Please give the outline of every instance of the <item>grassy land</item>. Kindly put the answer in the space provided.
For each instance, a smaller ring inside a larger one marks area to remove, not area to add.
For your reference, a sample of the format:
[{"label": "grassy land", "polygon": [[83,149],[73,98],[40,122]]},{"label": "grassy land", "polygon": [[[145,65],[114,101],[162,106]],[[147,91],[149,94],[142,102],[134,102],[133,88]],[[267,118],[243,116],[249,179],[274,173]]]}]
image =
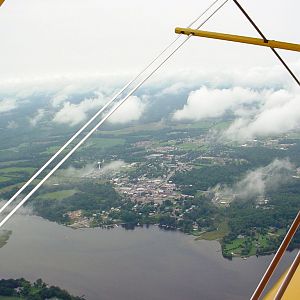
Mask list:
[{"label": "grassy land", "polygon": [[106,149],[106,148],[110,148],[115,146],[122,145],[125,143],[125,140],[120,138],[95,138],[91,139],[89,143],[88,143],[86,147],[94,147]]},{"label": "grassy land", "polygon": [[165,124],[158,122],[154,122],[156,123],[152,123],[136,125],[122,129],[111,131],[101,131],[101,134],[105,133],[110,134],[117,136],[125,135],[142,131],[155,131],[163,129],[167,127]]},{"label": "grassy land", "polygon": [[[0,195],[4,193],[9,192],[16,188],[20,188],[21,186],[25,184],[25,182],[21,182],[21,183],[14,184],[0,189]],[[33,181],[34,186],[35,185],[41,180],[37,180],[37,179]]]},{"label": "grassy land", "polygon": [[[232,241],[232,242],[225,245],[224,248],[224,252],[230,253],[234,253],[235,255],[240,256],[241,254],[242,249],[246,239],[244,238],[239,238]],[[251,250],[252,252],[252,249]]]},{"label": "grassy land", "polygon": [[78,192],[77,190],[73,189],[69,190],[62,190],[53,192],[45,193],[44,193],[37,198],[40,199],[45,199],[58,200],[62,200],[69,197],[74,195],[74,194]]},{"label": "grassy land", "polygon": [[[276,230],[278,231],[273,234],[262,234],[256,233],[255,237],[243,237],[237,238],[229,243],[227,243],[222,246],[224,253],[232,254],[234,256],[252,256],[256,254],[259,247],[263,249],[269,247],[270,243],[271,243],[272,239],[284,234],[284,231],[280,230]],[[193,233],[197,236],[196,240],[220,240],[224,237],[229,233],[229,229],[227,221],[224,220],[223,222],[219,224],[217,230],[208,232],[201,233],[197,232]],[[245,255],[242,254],[243,249],[245,248],[248,243],[250,252]]]},{"label": "grassy land", "polygon": [[[79,149],[79,151],[83,151],[88,148],[92,147],[93,148],[98,148],[107,149],[116,146],[120,145],[124,145],[125,141],[125,139],[119,138],[101,138],[96,137],[92,138],[85,144]],[[48,147],[45,152],[42,153],[49,155],[53,154],[59,150],[61,146],[50,146],[52,147]],[[61,152],[64,153],[66,153],[66,151]],[[109,134],[114,134],[113,132]]]},{"label": "grassy land", "polygon": [[16,297],[12,297],[4,296],[0,296],[0,300],[17,300],[24,299],[26,298]]},{"label": "grassy land", "polygon": [[0,183],[5,182],[10,180],[10,178],[2,176],[0,176]]},{"label": "grassy land", "polygon": [[189,124],[165,124],[161,122],[150,123],[144,124],[136,125],[122,129],[110,131],[101,131],[101,134],[112,134],[116,136],[120,136],[138,132],[144,131],[148,132],[161,130],[168,127],[174,130],[179,129],[206,129],[210,128],[214,126],[214,122],[210,121],[200,121],[202,122],[197,122]]},{"label": "grassy land", "polygon": [[178,148],[183,150],[190,151],[195,151],[199,150],[204,146],[194,143],[184,143],[176,146],[178,147]]},{"label": "grassy land", "polygon": [[[47,149],[42,153],[45,154],[49,155],[53,154],[58,151],[61,147],[62,146],[49,146],[51,147],[47,147]],[[65,152],[66,151],[62,152],[65,153]]]},{"label": "grassy land", "polygon": [[22,162],[26,162],[29,160],[24,160],[20,159],[20,160],[7,161],[3,162],[5,161],[0,162],[0,166],[1,168],[4,167],[14,166],[19,163]]},{"label": "grassy land", "polygon": [[25,182],[22,183],[14,184],[0,189],[0,195],[4,193],[9,192],[15,188],[20,188]]},{"label": "grassy land", "polygon": [[221,239],[229,233],[229,229],[227,221],[224,220],[224,221],[220,223],[217,229],[218,230],[207,232],[202,233],[195,239],[198,240],[219,240]]},{"label": "grassy land", "polygon": [[256,254],[258,248],[263,248],[263,249],[268,247],[272,239],[273,238],[279,235],[280,232],[278,232],[271,236],[268,234],[258,234],[258,233],[253,237],[244,237],[238,238],[224,245],[224,252],[238,256],[242,256],[242,251],[244,248],[247,242],[251,244],[249,253],[244,256],[252,256]]},{"label": "grassy land", "polygon": [[213,122],[209,120],[204,120],[206,121],[195,122],[188,124],[177,124],[172,126],[172,128],[177,129],[208,129],[213,126]]},{"label": "grassy land", "polygon": [[0,169],[0,173],[3,174],[10,174],[14,173],[25,172],[30,174],[34,172],[36,170],[35,168],[27,167],[6,167],[8,168],[4,168]]}]

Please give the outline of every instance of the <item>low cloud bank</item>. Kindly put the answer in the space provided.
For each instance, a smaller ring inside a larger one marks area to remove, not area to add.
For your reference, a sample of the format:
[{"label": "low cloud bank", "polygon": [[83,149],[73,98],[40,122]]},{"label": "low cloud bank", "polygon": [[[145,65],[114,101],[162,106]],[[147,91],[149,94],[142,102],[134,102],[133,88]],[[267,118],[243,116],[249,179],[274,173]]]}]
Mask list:
[{"label": "low cloud bank", "polygon": [[122,167],[126,166],[126,163],[122,160],[115,160],[117,161],[112,161],[106,164],[104,163],[99,170],[97,164],[88,164],[82,168],[76,168],[72,167],[72,166],[64,170],[59,171],[62,172],[63,176],[68,177],[75,177],[79,178],[86,177],[100,177],[103,175],[110,174],[108,173],[119,171]]},{"label": "low cloud bank", "polygon": [[53,121],[60,124],[66,124],[72,126],[76,125],[86,120],[88,116],[88,112],[96,109],[100,109],[104,104],[106,100],[104,98],[102,94],[98,94],[100,95],[96,98],[89,99],[85,99],[78,104],[74,104],[70,102],[66,102],[64,103],[62,108],[54,115]]},{"label": "low cloud bank", "polygon": [[2,113],[10,111],[17,108],[17,104],[15,99],[2,99],[4,100],[0,100],[0,113]]},{"label": "low cloud bank", "polygon": [[126,163],[122,160],[116,160],[118,161],[113,161],[105,165],[100,169],[101,173],[107,174],[111,172],[114,172],[119,171],[122,167],[126,166]]},{"label": "low cloud bank", "polygon": [[143,114],[146,108],[146,104],[138,97],[136,96],[132,96],[114,112],[108,120],[110,123],[119,124],[123,124],[139,120]]},{"label": "low cloud bank", "polygon": [[182,109],[178,110],[174,113],[173,119],[178,121],[185,120],[189,120],[198,121],[206,118],[210,118],[219,117],[223,115],[229,111],[234,111],[240,114],[244,110],[246,105],[254,103],[259,101],[259,93],[248,89],[238,87],[227,89],[208,89],[207,87],[203,87],[198,90],[193,91],[189,94],[186,105]]},{"label": "low cloud bank", "polygon": [[36,113],[33,117],[29,119],[30,124],[34,127],[42,120],[45,115],[45,109],[38,109]]},{"label": "low cloud bank", "polygon": [[[216,69],[190,70],[185,70],[153,79],[143,87],[150,98],[160,96],[170,96],[189,93],[185,107],[174,112],[172,119],[178,121],[185,120],[198,121],[205,118],[221,117],[229,112],[236,118],[222,137],[233,140],[244,140],[256,137],[283,133],[300,128],[299,105],[299,92],[292,89],[293,82],[283,68],[277,65],[273,67],[258,67],[249,69],[223,70]],[[0,114],[17,108],[22,103],[34,101],[40,97],[44,98],[47,112],[52,115],[55,123],[73,126],[85,121],[92,110],[99,109],[131,76],[127,74],[67,74],[42,78],[8,79],[0,83]],[[132,97],[109,118],[109,122],[122,124],[139,120],[148,107],[144,97]],[[296,72],[300,70],[300,60],[291,66]],[[35,126],[41,119],[33,117],[31,125]],[[273,100],[280,96],[282,100]]]},{"label": "low cloud bank", "polygon": [[179,121],[186,120],[197,121],[208,118],[222,117],[229,113],[235,117],[234,121],[222,134],[225,139],[241,141],[252,139],[256,137],[261,137],[280,134],[299,129],[300,127],[300,95],[298,91],[280,89],[275,91],[271,89],[267,90],[255,90],[239,87],[220,89],[203,87],[190,93],[186,105],[181,109],[174,112],[173,120]]},{"label": "low cloud bank", "polygon": [[262,96],[262,100],[259,109],[247,110],[245,115],[238,118],[233,122],[224,134],[225,137],[234,140],[244,140],[251,139],[255,137],[261,137],[286,133],[290,131],[300,129],[300,94],[295,93],[283,90],[272,92]]},{"label": "low cloud bank", "polygon": [[240,199],[251,199],[256,198],[260,196],[265,196],[266,192],[273,191],[280,187],[281,185],[285,183],[290,179],[295,167],[288,159],[280,160],[276,159],[268,165],[249,172],[238,182],[231,187],[227,186],[222,186],[218,185],[211,190],[222,195],[230,197],[235,196]]},{"label": "low cloud bank", "polygon": [[[78,104],[74,104],[68,101],[64,103],[62,108],[54,115],[53,121],[60,124],[66,124],[70,126],[74,126],[83,122],[88,119],[88,113],[92,111],[98,110],[109,100],[104,97],[104,95],[99,93],[97,98],[85,99]],[[142,115],[145,111],[146,105],[139,97],[133,96],[128,98],[126,102],[116,110],[108,120],[111,123],[122,124],[130,122],[139,120]],[[113,107],[111,105],[110,109]]]}]

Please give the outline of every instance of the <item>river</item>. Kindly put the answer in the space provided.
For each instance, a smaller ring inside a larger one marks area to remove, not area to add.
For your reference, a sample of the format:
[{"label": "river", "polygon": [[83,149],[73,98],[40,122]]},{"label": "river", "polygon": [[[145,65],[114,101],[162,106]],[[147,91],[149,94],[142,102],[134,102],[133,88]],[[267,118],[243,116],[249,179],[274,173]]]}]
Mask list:
[{"label": "river", "polygon": [[[119,228],[107,230],[97,228],[93,229],[81,229],[75,230],[45,220],[39,217],[18,215],[5,227],[13,232],[8,242],[0,251],[0,278],[16,278],[23,277],[29,280],[35,280],[40,277],[47,283],[57,285],[76,295],[85,295],[88,300],[113,300],[117,299],[134,300],[183,300],[248,299],[273,256],[253,257],[246,259],[236,258],[231,261],[225,259],[221,256],[219,243],[212,241],[196,241],[191,237],[178,232],[163,231],[154,226],[149,228],[140,228],[130,231]],[[285,269],[296,253],[286,253],[281,269]]]}]

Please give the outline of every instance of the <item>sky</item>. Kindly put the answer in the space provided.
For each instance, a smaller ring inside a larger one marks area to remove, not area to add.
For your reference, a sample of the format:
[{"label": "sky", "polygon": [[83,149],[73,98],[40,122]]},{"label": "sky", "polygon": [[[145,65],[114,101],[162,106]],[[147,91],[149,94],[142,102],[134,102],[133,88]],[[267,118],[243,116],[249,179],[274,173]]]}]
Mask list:
[{"label": "sky", "polygon": [[[157,0],[147,1],[129,0],[125,1],[115,0],[106,1],[96,0],[6,0],[0,10],[0,34],[1,38],[0,73],[1,80],[70,75],[79,76],[87,76],[95,74],[131,74],[137,72],[171,41],[176,37],[173,29],[177,26],[185,27],[210,4],[213,0],[161,1]],[[262,66],[272,66],[278,63],[269,49],[198,38],[194,38],[159,72],[174,74],[183,70],[227,69],[232,70]],[[239,0],[268,38],[300,43],[298,14],[300,7],[299,1],[293,0],[281,1],[277,0]],[[231,0],[202,29],[237,34],[257,36],[255,32]],[[299,55],[281,50],[282,55],[292,65],[299,60]]]},{"label": "sky", "polygon": [[[211,4],[212,0],[163,1],[113,0],[108,1],[92,0],[6,0],[0,9],[0,114],[22,108],[22,102],[28,101],[32,95],[46,95],[50,100],[50,106],[33,111],[28,119],[32,127],[50,115],[53,122],[73,126],[83,123],[91,113],[106,103],[122,84],[140,71],[177,36],[174,32],[176,26],[185,27]],[[186,104],[167,117],[176,122],[186,121],[195,122],[208,118],[222,117],[230,112],[235,118],[221,138],[245,141],[260,136],[267,136],[285,133],[300,128],[300,92],[293,80],[268,48],[193,37],[149,81],[152,91],[146,89],[140,94],[133,95],[108,121],[123,124],[139,119],[147,110],[153,97],[178,95],[183,91],[187,91]],[[300,2],[295,0],[239,0],[268,38],[300,44],[299,19]],[[212,31],[259,37],[234,3],[230,0],[219,12],[208,21],[202,29]],[[279,52],[296,74],[300,78],[300,54],[279,49]],[[17,127],[11,120],[7,128]]]}]

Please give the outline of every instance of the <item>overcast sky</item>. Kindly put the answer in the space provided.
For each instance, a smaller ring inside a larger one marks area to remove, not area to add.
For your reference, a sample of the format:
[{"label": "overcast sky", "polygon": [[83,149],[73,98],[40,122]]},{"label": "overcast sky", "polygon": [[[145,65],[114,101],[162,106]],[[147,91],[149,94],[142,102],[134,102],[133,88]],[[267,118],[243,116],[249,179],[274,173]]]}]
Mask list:
[{"label": "overcast sky", "polygon": [[[0,35],[1,39],[0,56],[0,79],[20,78],[69,74],[78,74],[83,75],[97,73],[130,73],[138,71],[175,37],[174,28],[178,26],[185,26],[208,6],[213,0],[190,0],[184,1],[172,0],[154,0],[150,1],[130,0],[112,0],[108,1],[94,0],[6,0],[0,10]],[[272,66],[278,63],[269,49],[197,38],[193,38],[161,72],[176,73],[183,69],[198,69],[204,70],[208,68],[233,70],[261,66]],[[300,3],[296,0],[240,0],[241,3],[261,28],[268,38],[300,43],[300,23],[299,19]],[[202,28],[208,30],[257,36],[245,18],[230,0],[222,10]],[[300,60],[300,54],[280,51],[291,65]]]}]

